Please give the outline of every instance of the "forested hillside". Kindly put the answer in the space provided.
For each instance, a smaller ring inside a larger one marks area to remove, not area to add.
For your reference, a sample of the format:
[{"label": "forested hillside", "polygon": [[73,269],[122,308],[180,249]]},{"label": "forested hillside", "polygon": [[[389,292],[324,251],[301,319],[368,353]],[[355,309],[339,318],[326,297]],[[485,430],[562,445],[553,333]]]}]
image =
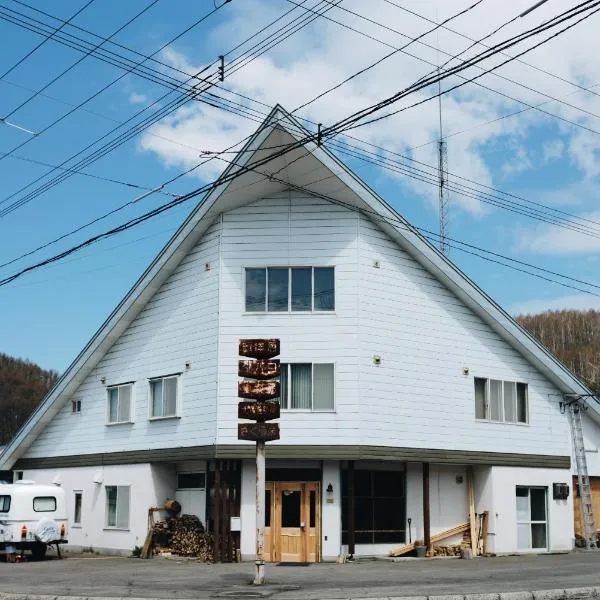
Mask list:
[{"label": "forested hillside", "polygon": [[516,317],[520,324],[536,337],[595,392],[600,392],[600,311],[592,310],[584,311],[570,310],[548,311],[541,314]]},{"label": "forested hillside", "polygon": [[55,383],[59,374],[51,370],[45,370],[30,361],[19,359],[0,353],[0,445],[7,443],[26,420],[41,400]]}]

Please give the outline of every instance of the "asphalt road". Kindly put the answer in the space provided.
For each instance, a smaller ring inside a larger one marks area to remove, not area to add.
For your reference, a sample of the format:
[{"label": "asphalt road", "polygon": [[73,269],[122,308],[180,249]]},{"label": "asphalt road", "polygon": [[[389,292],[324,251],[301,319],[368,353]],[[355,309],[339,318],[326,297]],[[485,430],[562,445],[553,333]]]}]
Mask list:
[{"label": "asphalt road", "polygon": [[[305,567],[267,565],[267,586],[260,589],[262,595],[277,600],[384,597],[388,596],[422,596],[440,594],[458,594],[576,588],[600,585],[600,552],[578,552],[566,555],[502,557],[463,560],[458,559],[385,561],[366,561],[344,564],[316,564]],[[0,592],[8,593],[114,597],[200,599],[220,597],[252,598],[258,589],[250,584],[254,567],[252,563],[210,565],[182,560],[156,558],[149,560],[121,558],[71,558],[12,564],[0,562]]]}]

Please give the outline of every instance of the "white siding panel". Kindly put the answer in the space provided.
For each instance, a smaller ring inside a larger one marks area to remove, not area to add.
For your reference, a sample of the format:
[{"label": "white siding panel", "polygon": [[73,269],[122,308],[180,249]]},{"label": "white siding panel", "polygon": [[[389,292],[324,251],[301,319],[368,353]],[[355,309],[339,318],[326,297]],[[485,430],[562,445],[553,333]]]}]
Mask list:
[{"label": "white siding panel", "polygon": [[[70,400],[35,442],[26,454],[26,458],[214,444],[216,428],[216,369],[218,329],[219,257],[220,223],[214,223],[203,237],[115,343],[73,397],[82,400],[82,413],[75,415],[70,414]],[[148,378],[182,372],[182,418],[149,422],[148,417],[149,389]],[[133,402],[134,424],[105,426],[106,388],[100,380],[106,377],[106,385],[134,381]],[[185,368],[186,360],[190,362],[190,369]],[[206,263],[210,263],[210,270],[205,270]]]},{"label": "white siding panel", "polygon": [[[369,410],[362,415],[363,426],[361,439],[363,443],[408,446],[462,450],[554,454],[569,454],[568,424],[559,411],[557,399],[551,396],[559,392],[502,338],[380,230],[376,224],[362,215],[360,222],[360,327],[361,335],[360,382],[361,396],[369,400]],[[497,424],[474,421],[474,376],[528,382],[530,425]],[[373,365],[373,355],[381,355],[381,365]],[[374,260],[379,260],[380,268],[374,268]],[[469,375],[463,375],[463,368],[469,368]]]},{"label": "white siding panel", "polygon": [[[357,428],[359,404],[357,389],[357,274],[357,217],[355,213],[327,202],[294,195],[274,199],[267,199],[225,214],[223,228],[219,367],[220,391],[218,417],[218,443],[237,443],[237,377],[238,339],[246,337],[280,337],[282,347],[281,360],[285,362],[334,362],[336,370],[336,410],[332,413],[284,412],[281,418],[282,443],[291,444],[355,443],[356,430],[348,440],[348,434]],[[336,309],[334,314],[255,314],[244,314],[244,268],[253,266],[335,266],[336,294]]]}]

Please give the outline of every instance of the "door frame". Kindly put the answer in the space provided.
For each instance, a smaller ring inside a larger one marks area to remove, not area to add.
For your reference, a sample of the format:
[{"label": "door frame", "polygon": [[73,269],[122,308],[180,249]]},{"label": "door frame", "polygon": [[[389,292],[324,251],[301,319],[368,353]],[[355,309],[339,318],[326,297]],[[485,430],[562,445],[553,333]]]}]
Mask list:
[{"label": "door frame", "polygon": [[[301,493],[301,509],[300,520],[308,525],[303,528],[302,543],[302,554],[300,562],[308,562],[309,552],[308,543],[311,532],[314,528],[315,547],[314,556],[314,562],[320,562],[321,556],[321,485],[319,481],[268,481],[265,488],[270,494],[270,527],[265,527],[265,558],[269,561],[278,563],[281,559],[281,530],[282,508],[278,497],[284,490],[297,488]],[[310,494],[313,490],[315,494],[315,528],[310,527]]]}]

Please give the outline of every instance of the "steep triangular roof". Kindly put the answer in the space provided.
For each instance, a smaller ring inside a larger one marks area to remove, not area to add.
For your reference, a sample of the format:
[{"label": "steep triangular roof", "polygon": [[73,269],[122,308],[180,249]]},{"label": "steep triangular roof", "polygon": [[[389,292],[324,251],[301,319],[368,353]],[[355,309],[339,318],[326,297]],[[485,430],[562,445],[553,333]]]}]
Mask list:
[{"label": "steep triangular roof", "polygon": [[[315,137],[280,106],[276,106],[223,173],[217,185],[208,192],[76,358],[0,456],[0,469],[10,469],[19,459],[115,342],[200,238],[218,215],[270,194],[296,188],[360,210],[370,218],[428,271],[446,286],[560,389],[563,393],[588,394],[589,390],[568,369],[459,269],[323,145],[317,145]],[[600,418],[596,405],[592,405],[595,418]],[[318,170],[323,170],[323,177],[314,176]],[[283,153],[281,149],[289,149],[292,143],[294,150]]]}]

